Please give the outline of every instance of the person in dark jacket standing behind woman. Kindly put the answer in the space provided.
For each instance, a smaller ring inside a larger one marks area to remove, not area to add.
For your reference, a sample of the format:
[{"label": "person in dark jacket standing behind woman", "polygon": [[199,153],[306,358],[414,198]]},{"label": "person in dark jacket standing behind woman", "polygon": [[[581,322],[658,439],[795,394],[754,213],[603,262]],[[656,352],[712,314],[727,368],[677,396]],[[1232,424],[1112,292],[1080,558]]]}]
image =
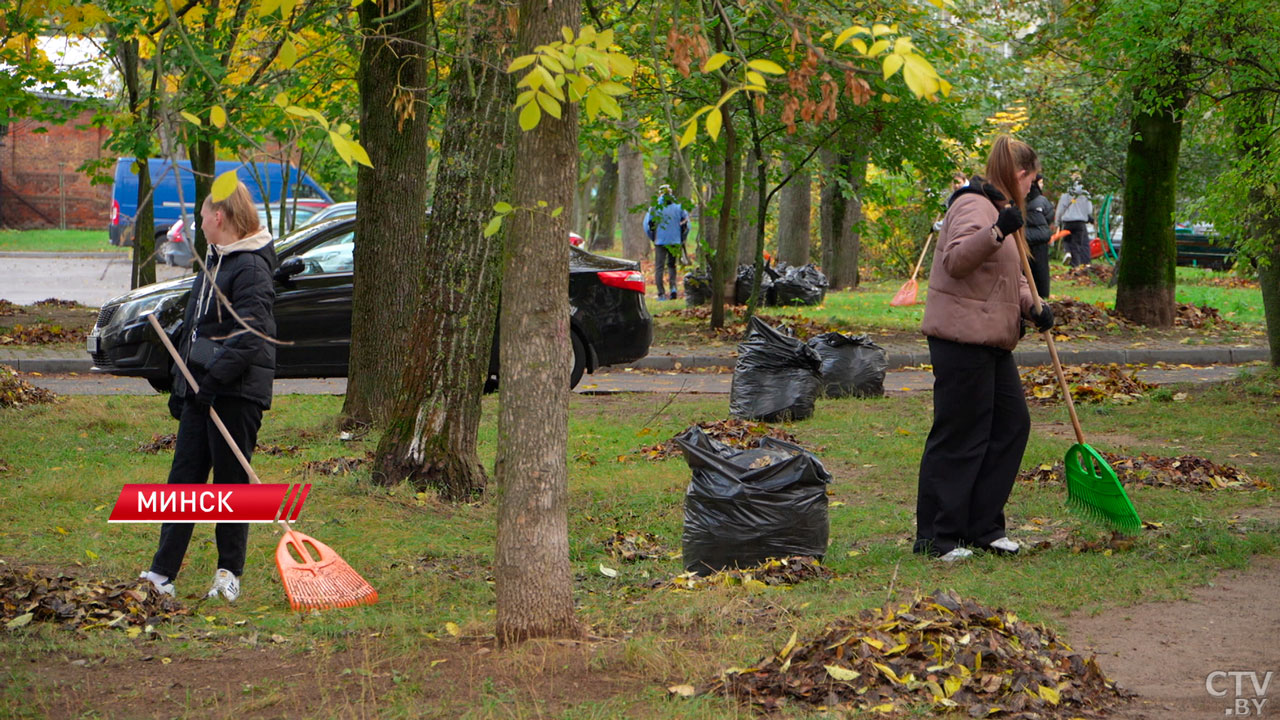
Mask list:
[{"label": "person in dark jacket standing behind woman", "polygon": [[[194,393],[180,372],[176,372],[169,408],[179,424],[168,483],[205,483],[212,469],[214,484],[248,484],[249,477],[210,418],[210,408],[215,409],[246,458],[252,457],[263,412],[270,407],[275,368],[275,347],[267,338],[275,336],[273,272],[278,264],[270,233],[261,227],[250,193],[242,182],[227,198],[216,202],[207,197],[201,210],[202,226],[210,247],[203,270],[197,275],[186,308],[178,348],[200,388]],[[233,603],[239,595],[248,542],[248,523],[218,523],[215,530],[218,561],[209,597],[219,595]],[[158,548],[149,571],[142,574],[160,593],[171,594],[193,531],[192,523],[162,523]]]},{"label": "person in dark jacket standing behind woman", "polygon": [[1071,232],[1064,245],[1071,267],[1091,264],[1091,252],[1087,224],[1092,221],[1093,209],[1089,194],[1080,183],[1078,174],[1073,174],[1071,190],[1059,198],[1056,215],[1063,228]]},{"label": "person in dark jacket standing behind woman", "polygon": [[1051,328],[1054,319],[1047,303],[1033,316],[1033,297],[1022,273],[1016,233],[1023,225],[1022,202],[1039,170],[1037,154],[1026,144],[1001,135],[995,142],[987,163],[987,179],[975,177],[951,196],[940,232],[930,275],[922,331],[927,336],[934,375],[934,418],[920,464],[914,551],[954,562],[973,555],[969,547],[1012,554],[1020,547],[1006,536],[1004,508],[1016,478],[1029,433],[1030,421],[1021,382],[1012,354],[1020,336],[1022,317],[1030,318],[1041,331]]},{"label": "person in dark jacket standing behind woman", "polygon": [[1042,193],[1043,176],[1037,174],[1026,197],[1026,239],[1031,253],[1029,260],[1035,285],[1040,297],[1045,299],[1049,297],[1050,276],[1049,269],[1049,243],[1053,233],[1054,213],[1054,206]]}]

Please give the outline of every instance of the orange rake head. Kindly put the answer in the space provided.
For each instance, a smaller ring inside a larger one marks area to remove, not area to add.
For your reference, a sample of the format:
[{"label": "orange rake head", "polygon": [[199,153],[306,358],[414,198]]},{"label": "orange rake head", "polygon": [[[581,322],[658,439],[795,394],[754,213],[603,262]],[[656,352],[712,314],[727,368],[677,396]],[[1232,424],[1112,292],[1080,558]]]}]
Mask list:
[{"label": "orange rake head", "polygon": [[291,606],[294,610],[326,609],[376,603],[378,598],[376,590],[332,549],[318,540],[290,529],[280,540],[276,553],[276,563]]},{"label": "orange rake head", "polygon": [[913,278],[904,283],[890,301],[890,306],[906,306],[915,305],[917,298],[917,281]]}]

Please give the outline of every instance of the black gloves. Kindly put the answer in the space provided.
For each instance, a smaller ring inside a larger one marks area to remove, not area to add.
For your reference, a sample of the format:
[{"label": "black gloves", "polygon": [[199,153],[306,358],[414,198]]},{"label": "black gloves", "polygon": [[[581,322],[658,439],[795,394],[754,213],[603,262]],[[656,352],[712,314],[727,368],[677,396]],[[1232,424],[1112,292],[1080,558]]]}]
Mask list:
[{"label": "black gloves", "polygon": [[1004,207],[1000,212],[997,220],[995,226],[999,232],[1001,241],[1008,236],[1020,229],[1024,224],[1022,214],[1016,205],[1010,204]]},{"label": "black gloves", "polygon": [[212,405],[217,395],[218,388],[216,382],[207,375],[199,381],[199,390],[194,397],[194,402],[206,407]]},{"label": "black gloves", "polygon": [[1041,302],[1039,312],[1032,311],[1031,318],[1035,325],[1038,332],[1046,332],[1050,330],[1054,327],[1054,317],[1051,308],[1047,302]]}]

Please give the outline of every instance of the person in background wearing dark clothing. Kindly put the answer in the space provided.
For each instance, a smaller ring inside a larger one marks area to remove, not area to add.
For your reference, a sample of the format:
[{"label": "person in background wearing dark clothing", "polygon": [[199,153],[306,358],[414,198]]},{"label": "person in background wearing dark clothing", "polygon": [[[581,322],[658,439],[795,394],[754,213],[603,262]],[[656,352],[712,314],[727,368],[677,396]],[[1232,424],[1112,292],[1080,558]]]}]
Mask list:
[{"label": "person in background wearing dark clothing", "polygon": [[1026,198],[1026,238],[1030,251],[1029,261],[1037,291],[1041,298],[1047,299],[1049,295],[1050,278],[1049,265],[1049,243],[1053,232],[1054,208],[1051,202],[1042,194],[1043,176],[1037,175]]},{"label": "person in background wearing dark clothing", "polygon": [[670,299],[677,300],[676,268],[677,260],[683,252],[683,243],[689,232],[689,215],[674,197],[669,185],[662,185],[654,206],[647,211],[644,220],[646,234],[655,245],[655,277],[658,299],[663,301],[668,297],[664,289],[664,269],[669,271]]},{"label": "person in background wearing dark clothing", "polygon": [[1069,265],[1072,267],[1091,264],[1091,255],[1087,224],[1092,220],[1093,208],[1089,193],[1082,187],[1077,175],[1073,175],[1073,183],[1069,192],[1061,196],[1057,206],[1056,217],[1064,229],[1070,231],[1070,235],[1064,243]]},{"label": "person in background wearing dark clothing", "polygon": [[[246,458],[252,457],[264,411],[270,408],[275,368],[275,345],[266,338],[275,336],[273,272],[278,264],[270,233],[261,227],[250,192],[242,182],[227,198],[216,202],[207,197],[201,210],[202,226],[210,248],[204,267],[196,277],[187,305],[178,346],[200,389],[194,393],[180,372],[176,372],[169,410],[179,422],[173,461],[167,481],[172,484],[206,483],[211,469],[215,484],[248,484],[249,477],[210,418],[210,408],[215,409]],[[217,568],[208,597],[220,596],[233,603],[239,595],[248,542],[248,523],[220,523],[216,525]],[[158,547],[148,571],[142,574],[160,593],[171,594],[193,531],[192,523],[162,523]]]},{"label": "person in background wearing dark clothing", "polygon": [[1018,553],[1019,544],[1007,538],[1003,511],[1016,478],[1030,430],[1030,419],[1019,374],[1012,353],[1020,338],[1022,318],[1030,318],[1041,332],[1053,328],[1053,315],[1047,303],[1033,315],[1034,298],[1022,273],[1017,231],[1024,225],[1021,206],[1040,168],[1036,153],[1026,144],[1001,135],[995,142],[986,165],[987,178],[975,177],[951,196],[939,235],[931,271],[922,330],[927,337],[935,380],[933,391],[934,417],[920,463],[917,505],[917,533],[913,551],[951,562],[971,557],[973,548],[1006,554]]}]

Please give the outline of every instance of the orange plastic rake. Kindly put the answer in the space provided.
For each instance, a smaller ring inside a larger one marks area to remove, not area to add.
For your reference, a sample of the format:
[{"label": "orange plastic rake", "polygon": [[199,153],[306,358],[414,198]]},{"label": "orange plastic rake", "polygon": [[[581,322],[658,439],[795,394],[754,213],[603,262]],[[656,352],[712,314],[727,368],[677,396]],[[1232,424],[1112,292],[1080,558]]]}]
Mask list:
[{"label": "orange plastic rake", "polygon": [[[326,545],[304,534],[293,530],[283,513],[277,520],[285,532],[276,549],[276,563],[291,607],[295,610],[326,609],[376,603],[378,598],[376,590],[334,551]],[[200,388],[155,316],[151,314],[147,316],[150,323],[194,393]],[[210,406],[210,417],[245,470],[252,483],[262,483],[214,409]],[[310,545],[315,554],[315,560],[305,545]],[[297,552],[297,558],[290,552],[291,547]]]},{"label": "orange plastic rake", "polygon": [[935,232],[931,232],[926,238],[926,242],[910,279],[904,283],[890,301],[891,306],[908,306],[916,304],[918,287],[917,277]]}]

